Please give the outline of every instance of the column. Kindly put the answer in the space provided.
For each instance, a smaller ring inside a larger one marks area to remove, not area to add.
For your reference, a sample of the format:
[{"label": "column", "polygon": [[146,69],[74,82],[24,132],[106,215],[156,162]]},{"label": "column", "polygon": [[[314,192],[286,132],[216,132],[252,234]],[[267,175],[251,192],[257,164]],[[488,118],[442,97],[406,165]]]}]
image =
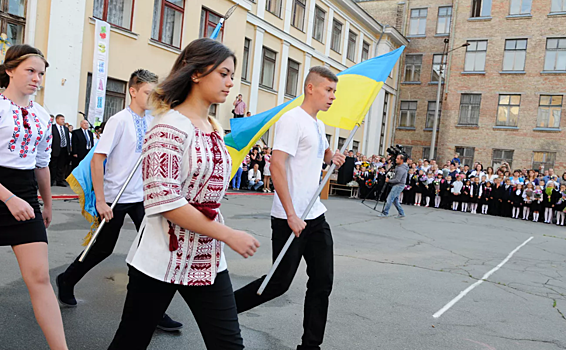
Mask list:
[{"label": "column", "polygon": [[340,134],[340,128],[336,127],[335,129],[334,146],[332,149],[334,151],[339,148],[338,147]]},{"label": "column", "polygon": [[28,0],[26,15],[25,39],[25,43],[34,47],[35,43],[35,36],[37,17],[37,0]]},{"label": "column", "polygon": [[342,64],[344,65],[346,64],[347,52],[348,45],[349,39],[349,30],[350,24],[347,20],[345,26],[344,31],[344,35],[342,49]]},{"label": "column", "polygon": [[266,3],[266,0],[257,0],[257,16],[262,19],[264,19]]},{"label": "column", "polygon": [[250,94],[249,106],[249,110],[253,116],[257,113],[257,108],[259,84],[261,70],[263,47],[263,38],[265,31],[261,27],[256,27],[255,44],[254,43],[253,59]]},{"label": "column", "polygon": [[303,67],[303,77],[301,86],[299,88],[299,92],[300,90],[303,94],[304,92],[304,83],[311,67],[311,60],[312,56],[310,53],[306,52],[305,53],[305,57]]},{"label": "column", "polygon": [[[83,36],[86,19],[85,14],[86,0],[69,1],[65,0],[52,0],[50,10],[48,43],[46,57],[50,64],[45,81],[44,106],[53,114],[64,114],[69,122],[76,124],[79,107],[79,96],[81,77],[81,67],[83,47]],[[93,46],[94,35],[88,42]],[[80,101],[81,111],[85,101]],[[35,22],[35,17],[30,19]],[[90,56],[88,61],[92,62]],[[88,52],[93,48],[88,48]]]},{"label": "column", "polygon": [[285,92],[287,75],[288,60],[290,43],[284,40],[280,56],[281,62],[280,68],[279,83],[277,99],[277,105],[281,105],[284,101]]},{"label": "column", "polygon": [[333,21],[334,10],[331,8],[329,8],[327,19],[328,23],[327,24],[327,31],[325,39],[326,46],[325,49],[325,56],[329,56],[331,44],[332,35]]},{"label": "column", "polygon": [[308,5],[307,13],[308,17],[307,16],[306,31],[307,37],[306,44],[310,46],[312,42],[313,30],[315,14],[315,9],[316,1],[314,0],[309,0]]},{"label": "column", "polygon": [[[356,60],[356,63],[360,63],[362,59],[362,54],[363,46],[364,36],[363,32],[360,32],[360,33],[357,40],[358,40]],[[368,58],[369,56],[369,51],[368,53]]]},{"label": "column", "polygon": [[284,31],[288,34],[289,34],[290,30],[292,16],[293,10],[293,4],[294,0],[285,0],[283,12],[284,27]]}]

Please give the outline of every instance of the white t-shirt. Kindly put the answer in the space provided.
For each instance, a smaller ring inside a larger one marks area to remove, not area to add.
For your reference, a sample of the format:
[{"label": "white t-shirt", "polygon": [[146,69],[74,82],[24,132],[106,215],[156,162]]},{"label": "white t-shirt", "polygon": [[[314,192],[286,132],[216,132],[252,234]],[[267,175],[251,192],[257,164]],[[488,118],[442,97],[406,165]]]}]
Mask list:
[{"label": "white t-shirt", "polygon": [[[129,175],[135,166],[141,154],[141,148],[138,144],[138,132],[134,121],[134,117],[128,109],[124,109],[111,117],[107,122],[102,135],[98,143],[95,153],[104,154],[107,156],[104,177],[104,193],[106,202],[110,203],[114,201]],[[132,203],[143,202],[143,185],[141,165],[136,171],[133,177],[118,202],[119,203]],[[150,125],[153,117],[147,115],[141,118],[146,118],[146,126]],[[142,142],[145,135],[145,131],[141,137]]]},{"label": "white t-shirt", "polygon": [[[296,214],[301,217],[311,199],[314,195],[319,186],[325,151],[330,147],[325,135],[324,122],[313,118],[300,107],[296,107],[283,115],[276,124],[273,150],[283,151],[289,155],[286,164],[286,172],[289,191]],[[286,219],[287,215],[276,192],[272,207],[271,214],[274,218]],[[309,220],[315,219],[326,212],[326,208],[318,198],[306,219]]]}]

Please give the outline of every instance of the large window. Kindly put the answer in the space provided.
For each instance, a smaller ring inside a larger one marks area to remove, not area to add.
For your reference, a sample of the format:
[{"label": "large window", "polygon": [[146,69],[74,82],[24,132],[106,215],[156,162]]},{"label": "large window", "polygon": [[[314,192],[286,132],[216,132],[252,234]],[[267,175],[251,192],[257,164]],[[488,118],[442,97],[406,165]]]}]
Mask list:
[{"label": "large window", "polygon": [[485,64],[487,48],[487,40],[483,40],[479,41],[468,41],[469,45],[466,50],[465,65],[464,70],[467,72],[481,72],[485,71]]},{"label": "large window", "polygon": [[512,40],[506,40],[505,44],[505,48],[503,66],[503,71],[524,71],[525,67],[526,54],[527,46],[527,39],[514,39]]},{"label": "large window", "polygon": [[497,116],[496,123],[497,126],[507,126],[516,127],[518,124],[518,118],[520,106],[521,99],[521,95],[499,95],[499,99]]},{"label": "large window", "polygon": [[271,13],[278,17],[281,17],[282,1],[283,0],[266,0],[266,10]]},{"label": "large window", "polygon": [[401,101],[400,112],[400,116],[399,127],[403,127],[414,128],[415,126],[416,115],[417,107],[417,101]]},{"label": "large window", "polygon": [[338,143],[338,149],[342,149],[343,145],[345,144],[346,138],[340,137],[339,136]]},{"label": "large window", "polygon": [[566,0],[552,0],[551,5],[551,13],[558,12],[566,12]]},{"label": "large window", "polygon": [[409,35],[426,35],[426,29],[427,9],[412,9],[411,12],[410,24]]},{"label": "large window", "polygon": [[[430,147],[423,147],[422,159],[431,159],[430,156]],[[435,146],[435,150],[434,154],[437,155],[437,149]]]},{"label": "large window", "polygon": [[[205,37],[207,38],[211,36],[218,24],[222,16],[211,11],[207,9],[203,8],[201,11],[200,29],[199,36],[201,38]],[[225,24],[221,28],[219,34],[217,38],[218,41],[222,41],[223,37],[224,30]]]},{"label": "large window", "polygon": [[503,165],[503,163],[508,163],[511,168],[512,166],[513,160],[514,150],[493,149],[492,162],[492,168],[497,169]]},{"label": "large window", "polygon": [[260,85],[268,88],[273,89],[274,84],[274,80],[276,61],[276,52],[273,51],[264,47],[263,49],[262,66],[261,72]]},{"label": "large window", "polygon": [[[105,108],[103,117],[103,121],[107,121],[112,116],[125,108],[127,84],[127,82],[111,78],[107,78],[106,94],[105,99]],[[87,83],[85,107],[85,112],[88,116],[92,83],[92,74],[88,72]]]},{"label": "large window", "polygon": [[340,45],[342,33],[342,23],[341,23],[334,19],[333,23],[332,34],[331,45],[331,49],[338,53],[340,53],[340,49],[341,45]]},{"label": "large window", "polygon": [[527,15],[531,13],[532,0],[511,0],[510,9],[510,15]]},{"label": "large window", "polygon": [[491,16],[491,12],[492,0],[472,0],[472,10],[471,17],[489,17]]},{"label": "large window", "polygon": [[357,34],[356,34],[351,31],[350,30],[348,38],[347,55],[347,59],[348,59],[353,62],[355,61],[356,45],[357,38]]},{"label": "large window", "polygon": [[439,34],[449,34],[450,32],[451,23],[452,11],[452,7],[439,7],[438,14],[437,28],[436,33]]},{"label": "large window", "polygon": [[534,152],[533,153],[533,169],[541,169],[542,166],[545,169],[549,169],[554,167],[554,163],[556,158],[556,153],[554,152],[544,152],[536,151]]},{"label": "large window", "polygon": [[249,57],[250,53],[251,39],[245,37],[243,54],[242,65],[242,79],[246,81],[249,81],[249,76],[248,78],[249,72]]},{"label": "large window", "polygon": [[326,14],[320,7],[316,6],[315,7],[314,27],[313,32],[313,38],[318,41],[322,43],[323,43],[324,39],[324,30],[325,16]]},{"label": "large window", "polygon": [[566,38],[547,38],[546,53],[544,69],[546,71],[566,71]]},{"label": "large window", "polygon": [[155,0],[154,5],[152,32],[152,39],[177,48],[181,48],[181,46],[184,12],[184,0]]},{"label": "large window", "polygon": [[446,62],[447,58],[446,55],[440,54],[434,54],[433,56],[431,81],[435,82],[439,81],[440,74],[442,75],[442,79],[444,80],[446,72],[445,73],[446,67]]},{"label": "large window", "polygon": [[475,149],[474,147],[455,147],[455,152],[459,154],[459,158],[461,161],[462,166],[463,165],[467,165],[466,164],[472,167],[474,157]]},{"label": "large window", "polygon": [[10,44],[14,45],[19,44],[23,44],[26,21],[26,14],[27,0],[4,0],[0,2],[0,33],[6,33]]},{"label": "large window", "polygon": [[411,146],[404,146],[403,149],[408,157],[410,158],[412,157],[412,153],[413,147]]},{"label": "large window", "polygon": [[292,25],[296,28],[302,31],[304,30],[304,20],[305,16],[306,0],[294,0],[293,9]]},{"label": "large window", "polygon": [[560,124],[562,106],[563,102],[563,96],[557,95],[541,95],[539,100],[539,104],[537,122],[537,127],[542,128],[559,128]]},{"label": "large window", "polygon": [[405,59],[405,73],[404,82],[420,82],[420,77],[422,66],[422,55],[407,55]]},{"label": "large window", "polygon": [[462,94],[461,97],[459,117],[458,125],[469,126],[477,126],[479,122],[480,109],[481,101],[481,94]]},{"label": "large window", "polygon": [[361,61],[364,61],[368,59],[369,58],[370,44],[365,41],[363,41],[361,57]]},{"label": "large window", "polygon": [[[436,101],[429,101],[428,104],[426,121],[425,126],[426,129],[432,129],[434,125],[434,120],[436,105]],[[440,123],[441,111],[442,107],[442,103],[439,103],[438,121],[437,126],[437,130],[438,130]]]},{"label": "large window", "polygon": [[288,67],[286,83],[286,87],[285,94],[295,97],[297,96],[297,90],[299,78],[300,63],[290,59],[288,61]]},{"label": "large window", "polygon": [[[115,26],[130,30],[132,29],[133,12],[135,0],[94,0],[93,13],[93,17],[103,20]],[[20,3],[24,1],[16,1],[13,0],[8,2]]]}]

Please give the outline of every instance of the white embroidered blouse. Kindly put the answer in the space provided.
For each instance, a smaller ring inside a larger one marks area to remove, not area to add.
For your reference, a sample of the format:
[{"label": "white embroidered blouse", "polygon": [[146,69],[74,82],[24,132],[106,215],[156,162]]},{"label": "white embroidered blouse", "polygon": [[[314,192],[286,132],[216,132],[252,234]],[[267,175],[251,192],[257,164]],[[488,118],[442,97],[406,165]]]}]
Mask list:
[{"label": "white embroidered blouse", "polygon": [[220,135],[216,132],[206,134],[194,126],[188,118],[173,109],[165,114],[155,118],[144,140],[142,170],[146,216],[127,257],[127,263],[150,277],[169,283],[193,286],[213,284],[217,274],[227,268],[223,251],[224,243],[203,235],[189,231],[166,220],[162,213],[190,204],[210,218],[222,223],[224,222],[219,210],[220,203],[228,187],[231,171],[231,158]]},{"label": "white embroidered blouse", "polygon": [[31,170],[37,168],[43,168],[49,165],[51,154],[52,127],[51,126],[50,115],[38,104],[31,101],[28,107],[20,107],[0,93],[0,166],[3,167],[22,170]]}]

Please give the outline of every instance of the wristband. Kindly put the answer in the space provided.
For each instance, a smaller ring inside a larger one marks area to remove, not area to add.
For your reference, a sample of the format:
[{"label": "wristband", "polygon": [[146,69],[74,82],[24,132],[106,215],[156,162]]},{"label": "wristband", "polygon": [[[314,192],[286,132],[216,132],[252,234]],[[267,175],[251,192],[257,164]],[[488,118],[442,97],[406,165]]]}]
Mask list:
[{"label": "wristband", "polygon": [[9,198],[4,201],[3,201],[5,205],[10,199],[11,199],[16,196],[14,193],[13,195],[9,197]]}]

